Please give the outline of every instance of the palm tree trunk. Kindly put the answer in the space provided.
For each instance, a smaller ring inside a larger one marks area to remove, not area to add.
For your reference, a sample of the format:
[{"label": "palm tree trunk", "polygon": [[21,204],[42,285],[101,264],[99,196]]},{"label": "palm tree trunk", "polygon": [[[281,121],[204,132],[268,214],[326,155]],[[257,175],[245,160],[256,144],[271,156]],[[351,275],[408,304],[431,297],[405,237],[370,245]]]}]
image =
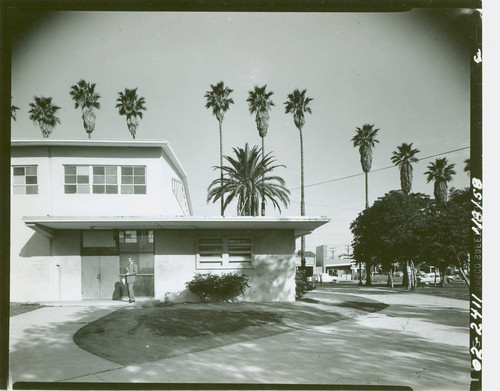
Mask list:
[{"label": "palm tree trunk", "polygon": [[[222,132],[222,121],[219,121],[219,125],[220,143],[220,172],[221,186],[221,190],[223,187],[223,172],[222,168],[223,164],[223,153]],[[221,216],[224,216],[224,192],[221,192]]]},{"label": "palm tree trunk", "polygon": [[[303,139],[302,130],[303,129],[299,128],[300,142],[300,146],[301,168],[301,216],[305,216],[304,190],[304,168],[303,145]],[[304,271],[306,269],[305,254],[305,236],[301,236],[301,267]]]},{"label": "palm tree trunk", "polygon": [[368,198],[368,172],[365,172],[365,208],[367,209],[369,207]]},{"label": "palm tree trunk", "polygon": [[[262,195],[261,212],[261,216],[265,216],[265,200],[264,195]],[[265,154],[264,151],[264,137],[261,137],[262,141],[262,160],[264,161]],[[262,179],[264,183],[264,181],[265,175],[263,173]]]}]

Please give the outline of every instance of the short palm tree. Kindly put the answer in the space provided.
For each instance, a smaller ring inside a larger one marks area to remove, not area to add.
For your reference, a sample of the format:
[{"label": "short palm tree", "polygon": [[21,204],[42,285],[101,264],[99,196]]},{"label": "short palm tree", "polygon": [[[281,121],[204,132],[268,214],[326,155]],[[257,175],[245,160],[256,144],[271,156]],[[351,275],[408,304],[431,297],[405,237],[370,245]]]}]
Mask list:
[{"label": "short palm tree", "polygon": [[95,92],[95,83],[92,84],[80,79],[77,84],[71,87],[70,94],[75,104],[75,109],[81,107],[84,128],[87,133],[89,138],[91,138],[91,134],[95,128],[95,121],[96,115],[93,109],[100,109],[100,102],[99,104],[100,94]]},{"label": "short palm tree", "polygon": [[[267,84],[262,87],[255,86],[253,91],[249,91],[249,96],[247,100],[249,104],[249,110],[251,114],[256,114],[256,123],[259,134],[262,140],[262,159],[265,155],[264,140],[267,134],[269,123],[269,112],[274,104],[270,97],[274,94],[272,91],[268,92],[266,90]],[[262,199],[261,216],[265,215],[265,198]]]},{"label": "short palm tree", "polygon": [[471,165],[470,158],[464,160],[465,165],[464,168],[464,172],[465,172],[469,175],[470,175],[471,169]]},{"label": "short palm tree", "polygon": [[[292,113],[293,115],[295,126],[299,129],[300,143],[301,173],[301,216],[305,216],[304,184],[304,166],[303,143],[303,137],[302,130],[305,124],[305,113],[312,113],[310,106],[310,102],[314,99],[306,96],[306,89],[300,91],[296,88],[292,93],[288,95],[288,99],[285,103],[285,113]],[[301,235],[301,268],[305,270],[305,237]]]},{"label": "short palm tree", "polygon": [[280,203],[287,207],[289,203],[289,191],[285,186],[285,182],[281,177],[269,174],[279,167],[285,167],[282,165],[273,165],[277,161],[269,154],[262,159],[261,154],[256,145],[250,150],[247,143],[244,149],[240,148],[232,148],[235,154],[235,158],[228,156],[223,156],[229,164],[221,167],[217,166],[213,168],[224,172],[224,176],[223,180],[218,178],[211,183],[208,189],[207,202],[211,201],[216,202],[227,193],[223,206],[224,211],[229,203],[237,197],[237,211],[238,215],[249,216],[258,216],[259,210],[260,200],[264,197],[272,203],[275,208],[281,213]]},{"label": "short palm tree", "polygon": [[[222,124],[225,114],[229,109],[230,104],[234,103],[233,99],[229,97],[233,90],[224,86],[224,82],[222,81],[215,85],[210,85],[211,90],[207,91],[204,96],[206,100],[205,108],[212,108],[212,114],[217,118],[219,125],[220,151],[220,179],[222,185],[223,183],[223,172],[222,168],[223,164],[223,154],[222,131]],[[224,193],[221,196],[221,215],[224,216]]]},{"label": "short palm tree", "polygon": [[436,161],[431,163],[427,166],[428,170],[423,174],[427,175],[427,183],[434,179],[434,194],[436,202],[438,206],[442,206],[446,203],[448,196],[448,184],[456,173],[453,168],[456,165],[448,163],[446,158],[436,159]]},{"label": "short palm tree", "polygon": [[392,162],[399,167],[400,171],[400,179],[402,192],[407,195],[411,192],[413,174],[413,170],[412,163],[416,163],[419,159],[415,155],[421,151],[417,149],[412,149],[413,143],[408,144],[404,143],[397,147],[397,151],[393,151],[393,155],[391,159]]},{"label": "short palm tree", "polygon": [[[10,109],[11,119],[15,121],[16,121],[16,113],[20,108],[16,106],[11,104]],[[11,98],[12,100],[12,97]]]},{"label": "short palm tree", "polygon": [[376,138],[377,133],[380,129],[374,129],[374,124],[364,124],[362,128],[357,127],[355,136],[350,140],[354,142],[354,147],[359,147],[360,158],[362,169],[365,174],[365,208],[369,208],[368,197],[368,174],[371,169],[372,161],[372,148],[379,142]]},{"label": "short palm tree", "polygon": [[119,114],[126,116],[126,120],[128,128],[134,140],[136,136],[136,131],[139,124],[139,118],[144,117],[142,112],[147,110],[145,106],[146,102],[144,97],[139,97],[137,93],[137,88],[131,89],[124,88],[126,89],[122,92],[119,92],[117,103],[115,107],[119,109]]},{"label": "short palm tree", "polygon": [[52,131],[59,122],[60,125],[60,120],[57,116],[57,113],[60,107],[52,103],[52,97],[34,96],[34,102],[30,103],[29,118],[33,121],[35,125],[39,127],[41,131],[44,138],[48,138]]}]

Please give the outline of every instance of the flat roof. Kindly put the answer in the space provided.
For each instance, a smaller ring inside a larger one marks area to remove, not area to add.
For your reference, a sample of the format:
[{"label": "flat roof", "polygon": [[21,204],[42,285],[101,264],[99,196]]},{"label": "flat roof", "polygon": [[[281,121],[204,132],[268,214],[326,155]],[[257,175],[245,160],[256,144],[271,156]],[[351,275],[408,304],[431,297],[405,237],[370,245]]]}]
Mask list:
[{"label": "flat roof", "polygon": [[330,222],[330,218],[322,216],[318,217],[301,216],[293,217],[254,217],[248,216],[226,217],[216,216],[212,217],[198,216],[80,216],[26,216],[22,218],[26,225],[37,231],[51,235],[57,230],[95,230],[118,229],[287,229],[294,230],[296,236],[307,235],[326,223]]},{"label": "flat roof", "polygon": [[187,176],[179,160],[167,140],[124,140],[102,139],[70,139],[66,140],[60,139],[15,139],[11,141],[11,147],[36,147],[45,146],[68,147],[112,147],[121,148],[125,147],[154,148],[161,148],[165,153],[171,162],[175,170],[183,182],[189,209],[191,216],[193,213],[189,189],[187,180]]}]

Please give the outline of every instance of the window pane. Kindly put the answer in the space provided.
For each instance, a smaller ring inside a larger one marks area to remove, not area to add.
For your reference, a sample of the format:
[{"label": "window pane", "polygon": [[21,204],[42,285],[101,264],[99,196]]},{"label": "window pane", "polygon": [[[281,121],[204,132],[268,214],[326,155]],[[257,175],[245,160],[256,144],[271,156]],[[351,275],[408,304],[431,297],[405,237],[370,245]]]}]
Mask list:
[{"label": "window pane", "polygon": [[19,175],[24,176],[25,172],[25,168],[23,167],[14,167],[13,172],[15,176]]},{"label": "window pane", "polygon": [[134,167],[134,175],[145,175],[145,167]]},{"label": "window pane", "polygon": [[110,176],[106,176],[106,183],[109,184],[117,184],[117,176],[111,175]]},{"label": "window pane", "polygon": [[105,169],[104,167],[96,166],[94,167],[93,168],[93,174],[96,175],[104,175]]},{"label": "window pane", "polygon": [[13,194],[26,194],[26,189],[24,185],[20,186],[13,186]]},{"label": "window pane", "polygon": [[132,175],[133,173],[133,168],[131,167],[122,167],[121,173],[123,174],[121,175]]},{"label": "window pane", "polygon": [[93,193],[98,194],[104,194],[105,187],[103,186],[105,185],[94,185],[93,188]]},{"label": "window pane", "polygon": [[76,170],[77,175],[89,175],[89,166],[78,166],[77,165]]},{"label": "window pane", "polygon": [[146,186],[134,186],[134,194],[146,194]]},{"label": "window pane", "polygon": [[122,184],[132,184],[133,182],[133,176],[128,176],[122,175]]},{"label": "window pane", "polygon": [[82,175],[78,175],[77,178],[77,182],[80,184],[88,184],[89,182],[89,176]]},{"label": "window pane", "polygon": [[78,185],[77,188],[79,194],[89,194],[90,192],[90,186],[88,185]]},{"label": "window pane", "polygon": [[25,176],[14,176],[13,179],[13,184],[18,185],[24,185],[25,183]]},{"label": "window pane", "polygon": [[65,166],[65,175],[76,175],[76,166]]},{"label": "window pane", "polygon": [[38,194],[38,186],[36,185],[32,186],[27,186],[26,189],[26,194]]},{"label": "window pane", "polygon": [[36,176],[37,174],[37,167],[35,166],[28,166],[30,167],[26,167],[26,175],[31,175]]},{"label": "window pane", "polygon": [[117,167],[115,166],[107,166],[106,169],[106,174],[115,175],[117,175]]},{"label": "window pane", "polygon": [[65,184],[72,184],[76,183],[76,175],[65,175]]},{"label": "window pane", "polygon": [[94,175],[94,176],[93,180],[94,184],[104,184],[105,182],[105,177],[103,176],[98,175]]},{"label": "window pane", "polygon": [[106,186],[106,193],[109,194],[117,194],[118,192],[118,186],[114,185],[110,185]]},{"label": "window pane", "polygon": [[134,176],[134,184],[145,184],[145,177],[143,176]]},{"label": "window pane", "polygon": [[35,176],[26,176],[26,183],[29,184],[37,184],[37,177]]},{"label": "window pane", "polygon": [[76,185],[65,185],[64,187],[66,195],[67,194],[75,194],[76,192]]},{"label": "window pane", "polygon": [[122,185],[121,189],[121,193],[124,194],[133,194],[133,186],[131,185]]}]

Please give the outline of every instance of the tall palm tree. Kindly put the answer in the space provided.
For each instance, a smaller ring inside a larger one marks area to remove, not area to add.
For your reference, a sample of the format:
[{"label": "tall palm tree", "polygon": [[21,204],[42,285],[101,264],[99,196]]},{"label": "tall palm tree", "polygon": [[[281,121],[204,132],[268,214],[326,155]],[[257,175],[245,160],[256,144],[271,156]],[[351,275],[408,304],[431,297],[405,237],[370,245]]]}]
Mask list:
[{"label": "tall palm tree", "polygon": [[285,186],[285,182],[281,177],[274,175],[269,175],[272,171],[279,167],[285,167],[282,165],[274,165],[276,160],[269,154],[262,158],[261,154],[255,145],[250,151],[247,143],[245,149],[239,148],[233,148],[236,157],[224,156],[229,165],[217,167],[213,169],[219,169],[224,172],[224,179],[218,178],[211,183],[208,189],[207,202],[211,200],[215,202],[225,194],[228,195],[223,205],[223,211],[233,199],[238,198],[237,211],[238,215],[251,216],[257,216],[259,212],[259,200],[264,197],[272,202],[273,206],[281,213],[280,202],[287,207],[289,203],[289,191]]},{"label": "tall palm tree", "polygon": [[415,155],[421,151],[417,149],[412,149],[413,142],[409,144],[403,143],[397,147],[397,151],[393,151],[393,155],[390,160],[396,165],[399,166],[400,172],[400,179],[402,192],[407,195],[411,192],[413,173],[412,163],[416,163],[419,159]]},{"label": "tall palm tree", "polygon": [[[207,91],[204,96],[206,98],[206,102],[205,106],[207,109],[212,108],[212,114],[217,118],[219,125],[220,151],[220,177],[221,185],[223,185],[223,172],[222,168],[223,164],[223,153],[222,130],[222,124],[225,114],[229,109],[230,104],[234,103],[233,99],[229,96],[234,90],[224,86],[224,82],[222,81],[215,85],[210,85],[211,90]],[[224,195],[222,192],[221,199],[221,216],[224,216]]]},{"label": "tall palm tree", "polygon": [[448,164],[448,163],[446,158],[436,159],[436,161],[431,163],[427,166],[428,170],[423,174],[427,175],[427,183],[434,179],[434,194],[436,202],[438,206],[442,206],[446,203],[448,196],[448,184],[456,173],[453,168],[454,168],[455,164]]},{"label": "tall palm tree", "polygon": [[464,160],[465,165],[464,168],[464,172],[465,172],[469,175],[470,175],[471,169],[471,165],[470,158]]},{"label": "tall palm tree", "polygon": [[[17,112],[20,108],[16,106],[11,104],[10,109],[11,119],[15,121],[16,121],[16,110]],[[11,98],[12,100],[12,97]]]},{"label": "tall palm tree", "polygon": [[[301,216],[305,216],[304,187],[304,167],[303,144],[303,137],[302,130],[305,124],[305,113],[313,114],[309,105],[314,98],[306,97],[306,89],[300,91],[296,88],[292,93],[288,95],[288,100],[284,102],[285,108],[285,113],[292,113],[293,115],[295,126],[299,129],[300,143],[301,173]],[[301,268],[305,270],[305,237],[301,235]]]},{"label": "tall palm tree", "polygon": [[360,158],[362,169],[365,174],[365,208],[369,208],[368,197],[368,174],[371,169],[372,161],[372,149],[379,141],[375,138],[379,129],[374,129],[374,124],[364,124],[362,128],[357,127],[355,136],[350,140],[354,142],[354,147],[359,147]]},{"label": "tall palm tree", "polygon": [[[266,92],[267,84],[262,87],[255,86],[253,91],[249,91],[249,96],[247,100],[249,104],[249,110],[251,114],[256,113],[256,123],[259,134],[262,140],[262,158],[265,158],[264,139],[267,134],[269,123],[269,112],[274,104],[270,98],[274,91]],[[265,216],[265,200],[263,197],[261,208],[261,215]]]},{"label": "tall palm tree", "polygon": [[136,136],[136,131],[139,124],[139,118],[144,117],[142,112],[147,110],[146,105],[145,107],[146,102],[144,97],[139,97],[137,94],[137,88],[131,89],[124,88],[126,89],[122,92],[119,92],[117,103],[115,107],[119,109],[119,114],[126,116],[126,120],[128,128],[134,140]]},{"label": "tall palm tree", "polygon": [[95,83],[92,84],[80,79],[77,84],[71,87],[70,94],[75,104],[75,109],[81,106],[82,113],[82,117],[85,131],[87,132],[89,138],[91,138],[91,134],[95,128],[95,121],[96,115],[93,109],[100,109],[100,102],[99,104],[100,94],[95,92]]},{"label": "tall palm tree", "polygon": [[35,125],[39,127],[41,131],[44,138],[48,138],[52,131],[59,122],[60,125],[60,120],[57,116],[57,112],[61,108],[52,103],[52,97],[34,96],[34,102],[30,103],[29,118],[33,121]]},{"label": "tall palm tree", "polygon": [[[359,147],[360,158],[362,169],[365,174],[365,209],[369,208],[368,197],[368,174],[371,169],[372,161],[372,149],[379,141],[375,138],[379,129],[374,129],[374,124],[364,124],[362,128],[357,127],[355,136],[350,140],[354,142],[354,147]],[[366,271],[367,277],[366,284],[371,286],[371,265],[369,261],[366,264]],[[362,285],[362,273],[361,264],[360,262],[359,285]]]}]

